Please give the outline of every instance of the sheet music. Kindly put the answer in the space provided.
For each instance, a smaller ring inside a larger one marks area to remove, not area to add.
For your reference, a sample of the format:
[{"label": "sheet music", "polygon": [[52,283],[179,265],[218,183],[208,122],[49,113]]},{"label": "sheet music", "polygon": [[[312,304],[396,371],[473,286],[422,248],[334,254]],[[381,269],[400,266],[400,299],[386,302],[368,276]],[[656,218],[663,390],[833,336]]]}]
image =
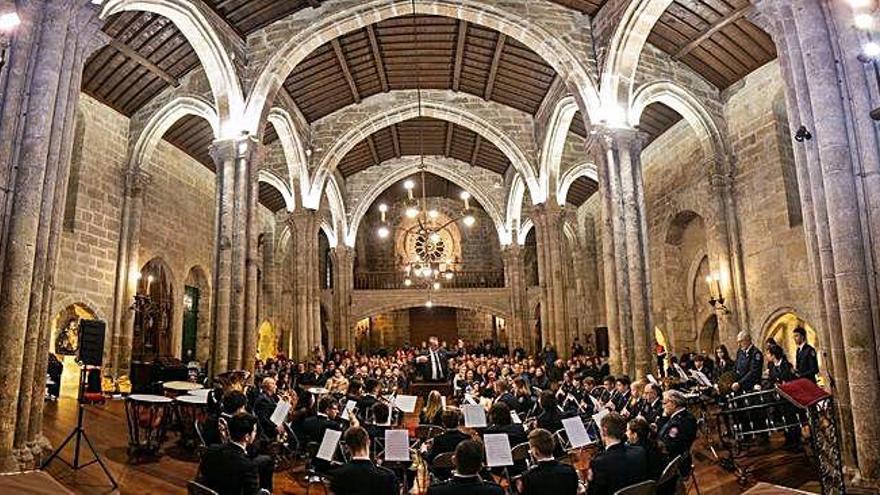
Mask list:
[{"label": "sheet music", "polygon": [[356,406],[356,401],[348,400],[340,417],[344,420],[349,420],[352,412]]},{"label": "sheet music", "polygon": [[280,426],[286,419],[291,407],[289,402],[284,400],[280,400],[276,405],[276,407],[271,416],[269,420],[277,426]]},{"label": "sheet music", "polygon": [[606,415],[610,413],[610,411],[609,410],[604,408],[600,408],[597,413],[595,413],[592,417],[597,427],[601,427],[601,421]]},{"label": "sheet music", "polygon": [[646,375],[651,384],[659,386],[660,384],[652,374],[648,374]]},{"label": "sheet music", "polygon": [[683,380],[688,380],[689,378],[687,374],[684,370],[679,364],[675,363],[674,362],[674,367],[680,376]]},{"label": "sheet music", "polygon": [[470,404],[474,405],[478,403],[476,401],[474,398],[471,394],[465,394],[464,396],[466,404]]},{"label": "sheet music", "polygon": [[395,399],[394,403],[394,407],[401,410],[405,413],[413,413],[416,407],[417,397],[409,395],[398,395]]},{"label": "sheet music", "polygon": [[408,430],[385,430],[385,454],[384,458],[386,462],[410,462],[410,456]]},{"label": "sheet music", "polygon": [[477,428],[482,428],[487,426],[487,420],[485,411],[481,405],[465,404],[462,407],[466,427]]},{"label": "sheet music", "polygon": [[578,416],[564,419],[563,418],[562,423],[570,443],[573,448],[579,448],[591,444],[592,442],[580,417]]},{"label": "sheet music", "polygon": [[507,434],[503,433],[485,434],[484,437],[485,450],[487,466],[492,467],[509,466],[513,465],[512,453]]},{"label": "sheet music", "polygon": [[326,429],[316,457],[324,460],[331,461],[333,457],[342,434],[341,431],[328,428]]},{"label": "sheet music", "polygon": [[447,407],[446,396],[441,396],[441,405],[444,410]]},{"label": "sheet music", "polygon": [[702,371],[696,370],[692,370],[691,373],[701,385],[708,387],[712,387],[713,385],[711,381]]},{"label": "sheet music", "polygon": [[575,398],[571,393],[567,394],[565,399],[565,403],[570,402],[568,401],[576,402],[576,400]]},{"label": "sheet music", "polygon": [[510,414],[512,423],[516,424],[520,424],[522,423],[521,419],[516,411],[510,411]]},{"label": "sheet music", "polygon": [[600,403],[596,398],[591,395],[588,395],[593,405],[593,407],[594,411],[598,411],[604,408],[602,406]]}]

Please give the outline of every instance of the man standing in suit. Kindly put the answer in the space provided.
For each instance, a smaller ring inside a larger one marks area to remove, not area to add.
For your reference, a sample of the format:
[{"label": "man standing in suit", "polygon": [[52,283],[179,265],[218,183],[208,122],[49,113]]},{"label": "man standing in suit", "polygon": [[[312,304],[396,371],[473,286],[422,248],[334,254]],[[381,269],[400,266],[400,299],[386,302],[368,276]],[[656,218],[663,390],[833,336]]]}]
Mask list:
[{"label": "man standing in suit", "polygon": [[684,460],[681,466],[681,474],[685,475],[689,473],[692,465],[690,454],[691,447],[696,438],[698,427],[696,418],[686,409],[686,398],[679,390],[670,390],[663,393],[663,412],[666,420],[658,432],[657,439],[662,449],[666,454],[668,462],[681,454]]},{"label": "man standing in suit", "polygon": [[247,449],[257,436],[257,419],[252,415],[245,413],[238,413],[228,421],[230,439],[228,443],[210,446],[203,456],[199,468],[199,482],[221,495],[255,495],[260,493],[260,481],[258,461],[248,456]]},{"label": "man standing in suit", "polygon": [[620,414],[612,412],[602,418],[600,428],[605,450],[592,459],[588,476],[588,495],[610,495],[625,487],[647,480],[647,462],[645,450],[641,447],[626,445],[626,428],[627,420]]},{"label": "man standing in suit", "polygon": [[271,421],[271,417],[274,412],[279,400],[277,393],[277,385],[275,379],[271,377],[265,377],[260,384],[260,392],[254,402],[253,409],[254,413],[258,420],[262,435],[266,438],[272,440],[276,439],[282,428]]},{"label": "man standing in suit", "polygon": [[528,438],[531,454],[536,464],[519,479],[517,484],[520,495],[535,495],[547,493],[558,495],[573,495],[577,494],[579,481],[576,471],[569,465],[560,463],[553,457],[556,447],[552,432],[539,428],[529,433]]},{"label": "man standing in suit", "polygon": [[762,376],[764,358],[762,353],[758,348],[753,345],[751,337],[746,331],[740,331],[737,337],[739,348],[737,352],[734,369],[737,381],[731,386],[734,392],[749,392],[758,384]]},{"label": "man standing in suit", "polygon": [[458,350],[456,353],[450,353],[445,349],[440,347],[438,338],[432,335],[429,339],[429,344],[428,349],[419,356],[415,358],[415,362],[423,366],[423,376],[427,381],[436,382],[442,382],[447,381],[449,377],[448,368],[448,361],[450,357],[456,357],[463,347],[463,343],[460,339],[457,344]]},{"label": "man standing in suit", "polygon": [[479,476],[483,463],[483,447],[480,442],[473,440],[465,440],[458,444],[454,452],[453,461],[455,469],[453,478],[447,482],[431,486],[427,489],[427,495],[503,495],[504,491],[499,485],[489,480],[484,480]]},{"label": "man standing in suit", "polygon": [[377,466],[370,460],[370,439],[366,430],[356,425],[346,430],[343,438],[346,445],[351,450],[351,461],[331,471],[329,475],[331,479],[330,488],[334,495],[366,495],[383,493],[394,494],[399,491],[398,482],[394,472],[384,467]]},{"label": "man standing in suit", "polygon": [[794,339],[797,345],[795,373],[797,377],[808,379],[815,383],[819,370],[816,350],[807,342],[806,331],[803,327],[797,327],[794,331]]}]

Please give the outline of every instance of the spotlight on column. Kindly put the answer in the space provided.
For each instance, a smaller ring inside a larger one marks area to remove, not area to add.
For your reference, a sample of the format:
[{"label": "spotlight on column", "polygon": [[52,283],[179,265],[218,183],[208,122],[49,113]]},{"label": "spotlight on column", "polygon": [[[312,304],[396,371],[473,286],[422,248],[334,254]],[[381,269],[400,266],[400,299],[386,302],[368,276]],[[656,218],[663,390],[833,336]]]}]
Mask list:
[{"label": "spotlight on column", "polygon": [[854,16],[854,25],[859,29],[865,30],[869,30],[873,28],[874,24],[874,18],[871,14],[865,13],[859,13]]},{"label": "spotlight on column", "polygon": [[0,31],[7,32],[11,31],[15,28],[22,22],[17,12],[8,12],[0,15]]},{"label": "spotlight on column", "polygon": [[868,42],[863,45],[863,50],[862,54],[866,57],[870,59],[877,58],[880,54],[880,45],[876,42]]},{"label": "spotlight on column", "polygon": [[378,229],[377,233],[379,237],[383,239],[388,237],[390,234],[390,232],[388,228],[384,226],[383,226]]},{"label": "spotlight on column", "polygon": [[425,304],[426,307],[428,308],[432,308],[433,306],[433,302],[430,300],[428,300]]}]

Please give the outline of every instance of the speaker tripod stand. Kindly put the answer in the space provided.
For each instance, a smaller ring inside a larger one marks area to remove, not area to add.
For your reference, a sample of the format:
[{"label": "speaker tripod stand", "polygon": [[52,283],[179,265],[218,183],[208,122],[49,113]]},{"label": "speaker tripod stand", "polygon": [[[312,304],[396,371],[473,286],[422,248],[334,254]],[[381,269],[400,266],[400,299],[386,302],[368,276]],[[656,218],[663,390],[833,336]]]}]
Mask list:
[{"label": "speaker tripod stand", "polygon": [[[106,466],[90,440],[83,426],[84,413],[85,409],[85,399],[84,395],[87,379],[88,367],[83,365],[80,371],[79,388],[77,402],[78,409],[77,424],[67,437],[45,462],[39,468],[44,471],[50,463],[56,458],[67,465],[75,471],[85,468],[95,463],[98,463],[110,481],[113,489],[118,488],[118,484],[112,474]],[[72,463],[67,461],[59,455],[69,442],[75,439],[74,458]],[[94,457],[91,461],[80,463],[80,456],[81,440],[85,440],[86,444]]]}]

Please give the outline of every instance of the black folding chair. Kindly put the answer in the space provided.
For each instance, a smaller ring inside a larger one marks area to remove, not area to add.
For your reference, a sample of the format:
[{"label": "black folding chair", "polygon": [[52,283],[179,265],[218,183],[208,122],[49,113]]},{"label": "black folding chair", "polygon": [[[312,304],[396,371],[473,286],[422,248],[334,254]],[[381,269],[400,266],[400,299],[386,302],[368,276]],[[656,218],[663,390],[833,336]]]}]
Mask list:
[{"label": "black folding chair", "polygon": [[187,484],[187,491],[188,495],[218,495],[218,492],[217,492],[195,480],[190,480]]},{"label": "black folding chair", "polygon": [[614,495],[654,495],[656,492],[656,483],[652,480],[649,480],[628,486],[616,491]]},{"label": "black folding chair", "polygon": [[430,474],[434,477],[435,482],[441,483],[447,481],[452,477],[442,477],[437,474],[440,473],[450,473],[454,469],[453,456],[453,452],[447,452],[436,455],[431,464]]}]

